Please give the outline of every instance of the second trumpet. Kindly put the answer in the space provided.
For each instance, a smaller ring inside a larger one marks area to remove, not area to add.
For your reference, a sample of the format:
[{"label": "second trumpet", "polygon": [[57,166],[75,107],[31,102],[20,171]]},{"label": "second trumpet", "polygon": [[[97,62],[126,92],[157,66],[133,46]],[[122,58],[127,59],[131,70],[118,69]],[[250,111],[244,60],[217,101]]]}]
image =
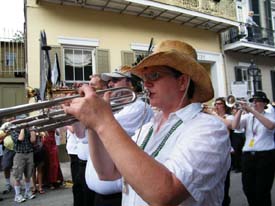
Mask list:
[{"label": "second trumpet", "polygon": [[[7,130],[27,128],[38,132],[58,128],[64,126],[69,125],[77,121],[72,115],[65,114],[63,110],[51,111],[50,107],[56,106],[63,103],[68,100],[80,97],[82,96],[78,94],[71,96],[67,96],[41,102],[21,105],[2,109],[0,109],[0,118],[16,116],[29,113],[38,110],[40,114],[38,115],[27,117],[26,118],[12,121],[10,125]],[[137,97],[134,91],[128,88],[124,87],[118,88],[112,88],[101,90],[96,91],[97,95],[102,95],[106,92],[113,92],[112,96],[110,99],[110,104],[112,108],[112,111],[116,111],[120,109],[125,105],[129,104],[135,101]]]}]

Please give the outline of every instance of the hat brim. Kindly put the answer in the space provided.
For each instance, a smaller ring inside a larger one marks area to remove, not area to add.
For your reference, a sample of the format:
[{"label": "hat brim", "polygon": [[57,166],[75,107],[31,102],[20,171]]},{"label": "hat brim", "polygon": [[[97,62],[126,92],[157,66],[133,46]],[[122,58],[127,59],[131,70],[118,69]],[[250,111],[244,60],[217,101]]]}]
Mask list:
[{"label": "hat brim", "polygon": [[142,77],[142,74],[147,68],[157,66],[166,66],[171,67],[190,77],[194,83],[195,88],[193,98],[190,100],[193,102],[205,102],[211,100],[214,96],[214,92],[210,77],[204,67],[192,58],[187,55],[185,55],[176,51],[168,51],[166,52],[160,52],[154,53],[149,56],[141,61],[138,65],[132,68],[132,73],[138,76]]},{"label": "hat brim", "polygon": [[258,97],[260,98],[254,97],[253,97],[249,99],[250,104],[251,103],[255,100],[253,99],[260,99],[263,100],[267,105],[270,101],[271,100],[264,98],[262,98]]},{"label": "hat brim", "polygon": [[112,79],[113,78],[126,78],[129,76],[120,73],[118,72],[114,72],[110,73],[102,73],[101,75],[101,79],[104,81],[108,81]]}]

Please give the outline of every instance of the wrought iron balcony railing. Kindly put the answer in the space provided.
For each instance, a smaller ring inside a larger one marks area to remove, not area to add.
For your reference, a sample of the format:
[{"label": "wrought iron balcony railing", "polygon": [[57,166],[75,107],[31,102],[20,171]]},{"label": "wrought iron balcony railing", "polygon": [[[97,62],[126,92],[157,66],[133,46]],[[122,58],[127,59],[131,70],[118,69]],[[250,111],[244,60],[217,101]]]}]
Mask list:
[{"label": "wrought iron balcony railing", "polygon": [[268,46],[275,47],[275,31],[273,30],[260,27],[254,27],[256,26],[251,27],[252,33],[251,31],[251,35],[248,36],[247,27],[246,29],[245,25],[240,25],[240,27],[238,28],[232,28],[226,31],[222,34],[223,45],[235,43],[234,42],[242,41],[254,43],[259,44],[262,46]]},{"label": "wrought iron balcony railing", "polygon": [[167,0],[155,0],[155,1],[184,8],[191,10],[196,11],[215,16],[233,20],[236,20],[236,5],[235,1],[223,0]]}]

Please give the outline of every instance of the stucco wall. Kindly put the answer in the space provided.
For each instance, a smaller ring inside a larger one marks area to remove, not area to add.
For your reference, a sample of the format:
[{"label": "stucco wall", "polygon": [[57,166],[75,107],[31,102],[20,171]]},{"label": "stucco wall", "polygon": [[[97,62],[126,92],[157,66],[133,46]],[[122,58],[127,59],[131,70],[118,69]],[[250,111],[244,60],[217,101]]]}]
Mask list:
[{"label": "stucco wall", "polygon": [[55,4],[50,4],[42,3],[38,6],[32,1],[28,1],[27,12],[28,57],[29,85],[35,87],[39,86],[39,78],[39,39],[40,31],[44,29],[46,32],[49,45],[58,45],[57,39],[59,36],[85,38],[94,38],[99,40],[99,48],[110,49],[110,56],[111,68],[113,69],[121,65],[121,50],[130,50],[130,43],[140,43],[149,44],[150,38],[153,36],[155,43],[165,39],[178,39],[183,40],[193,45],[196,49],[213,52],[220,52],[218,34],[209,31],[192,28],[177,24],[153,20],[146,18],[108,12],[103,12],[95,11],[90,9],[72,6],[63,6]]}]

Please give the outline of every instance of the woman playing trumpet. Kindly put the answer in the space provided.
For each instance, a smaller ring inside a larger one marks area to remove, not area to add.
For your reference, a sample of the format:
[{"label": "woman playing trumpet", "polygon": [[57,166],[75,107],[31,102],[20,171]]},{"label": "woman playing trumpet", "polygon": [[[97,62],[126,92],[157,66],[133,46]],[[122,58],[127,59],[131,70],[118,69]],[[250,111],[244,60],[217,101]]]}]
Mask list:
[{"label": "woman playing trumpet", "polygon": [[[273,114],[265,112],[269,100],[264,92],[256,92],[249,100],[249,102],[253,103],[253,107],[252,107],[245,103],[241,103],[242,109],[237,112],[231,126],[235,129],[244,128],[246,139],[243,149],[242,164],[242,177],[243,189],[248,201],[249,205],[253,205],[257,206],[262,205],[271,206],[271,190],[274,178],[275,168],[275,144],[273,135],[275,127],[275,118]],[[242,110],[246,110],[247,114],[242,115]]]}]

